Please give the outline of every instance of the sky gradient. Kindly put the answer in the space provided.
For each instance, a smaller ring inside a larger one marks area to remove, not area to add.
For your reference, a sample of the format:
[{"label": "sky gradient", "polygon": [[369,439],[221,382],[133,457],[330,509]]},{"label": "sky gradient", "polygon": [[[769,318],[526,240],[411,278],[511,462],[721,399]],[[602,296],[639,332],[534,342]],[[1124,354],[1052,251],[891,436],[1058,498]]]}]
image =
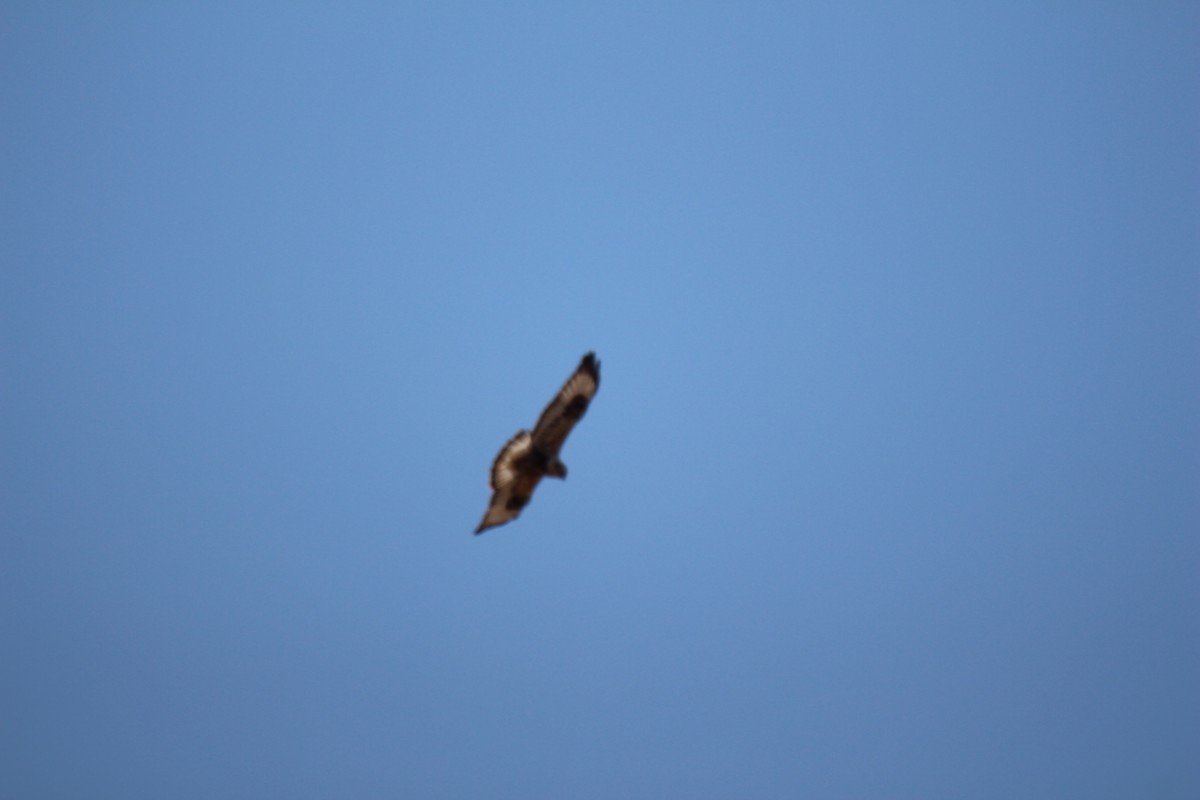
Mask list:
[{"label": "sky gradient", "polygon": [[[943,3],[353,4],[8,4],[0,24],[0,796],[28,798],[1114,798],[1200,797],[1200,8],[1187,4],[1016,3],[979,7]],[[536,416],[587,350],[602,360],[602,388],[562,453],[571,477],[544,483],[518,521],[475,538],[495,452]]]}]

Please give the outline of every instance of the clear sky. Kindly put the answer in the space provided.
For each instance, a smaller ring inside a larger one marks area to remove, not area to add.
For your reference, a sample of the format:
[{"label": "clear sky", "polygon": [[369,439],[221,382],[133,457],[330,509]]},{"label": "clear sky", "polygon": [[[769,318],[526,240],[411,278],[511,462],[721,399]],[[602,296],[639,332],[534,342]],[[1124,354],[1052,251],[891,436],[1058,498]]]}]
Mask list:
[{"label": "clear sky", "polygon": [[[1190,3],[6,3],[0,30],[0,796],[16,798],[1114,798],[1200,797],[1200,6]],[[544,483],[520,520],[475,538],[494,453],[538,413],[588,349],[602,360],[601,391],[562,452],[571,477]]]}]

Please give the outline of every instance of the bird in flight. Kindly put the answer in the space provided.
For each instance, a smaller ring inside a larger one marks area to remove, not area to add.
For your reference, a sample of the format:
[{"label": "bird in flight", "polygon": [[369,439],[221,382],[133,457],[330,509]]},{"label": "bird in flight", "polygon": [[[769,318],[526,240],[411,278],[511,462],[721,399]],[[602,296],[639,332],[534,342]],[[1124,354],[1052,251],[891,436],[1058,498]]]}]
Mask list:
[{"label": "bird in flight", "polygon": [[567,436],[586,411],[599,386],[599,362],[590,351],[582,359],[575,371],[543,411],[532,431],[521,430],[505,444],[495,459],[491,470],[490,485],[493,493],[487,510],[475,534],[479,534],[490,528],[504,524],[518,517],[543,477],[566,478],[567,468],[559,458],[559,452]]}]

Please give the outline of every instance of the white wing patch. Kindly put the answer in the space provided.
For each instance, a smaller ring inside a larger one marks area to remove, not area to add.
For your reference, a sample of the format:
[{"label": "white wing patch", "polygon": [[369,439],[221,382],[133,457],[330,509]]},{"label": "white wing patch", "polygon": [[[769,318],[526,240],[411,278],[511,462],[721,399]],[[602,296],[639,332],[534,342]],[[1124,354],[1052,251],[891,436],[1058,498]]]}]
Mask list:
[{"label": "white wing patch", "polygon": [[522,430],[507,443],[495,461],[490,479],[491,488],[498,491],[508,488],[517,476],[517,472],[514,467],[516,460],[527,454],[532,444],[532,439],[529,432]]}]

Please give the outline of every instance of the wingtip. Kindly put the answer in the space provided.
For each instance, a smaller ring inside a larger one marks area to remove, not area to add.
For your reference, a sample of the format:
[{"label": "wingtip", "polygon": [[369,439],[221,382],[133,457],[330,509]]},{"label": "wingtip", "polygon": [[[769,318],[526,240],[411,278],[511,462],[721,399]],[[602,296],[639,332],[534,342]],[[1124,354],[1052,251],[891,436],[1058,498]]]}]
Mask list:
[{"label": "wingtip", "polygon": [[599,361],[595,356],[594,351],[588,351],[581,361],[580,368],[591,374],[598,383],[599,377]]}]

